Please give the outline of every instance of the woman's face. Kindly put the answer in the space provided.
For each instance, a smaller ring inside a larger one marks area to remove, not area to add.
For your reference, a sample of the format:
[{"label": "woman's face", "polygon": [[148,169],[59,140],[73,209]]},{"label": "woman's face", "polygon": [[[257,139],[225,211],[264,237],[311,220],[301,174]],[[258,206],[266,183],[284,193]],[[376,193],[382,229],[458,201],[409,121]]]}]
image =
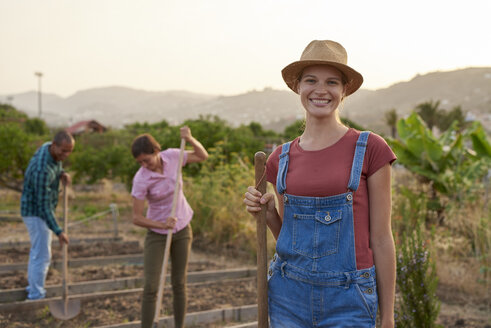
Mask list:
[{"label": "woman's face", "polygon": [[343,84],[342,75],[336,68],[326,65],[316,65],[305,68],[298,85],[298,92],[300,96],[302,104],[306,110],[308,115],[311,115],[315,117],[322,118],[332,115],[337,109],[345,93],[345,85]]},{"label": "woman's face", "polygon": [[140,164],[140,166],[152,171],[158,171],[160,164],[159,160],[160,156],[158,152],[157,153],[151,154],[145,154],[143,153],[136,157],[136,161]]}]

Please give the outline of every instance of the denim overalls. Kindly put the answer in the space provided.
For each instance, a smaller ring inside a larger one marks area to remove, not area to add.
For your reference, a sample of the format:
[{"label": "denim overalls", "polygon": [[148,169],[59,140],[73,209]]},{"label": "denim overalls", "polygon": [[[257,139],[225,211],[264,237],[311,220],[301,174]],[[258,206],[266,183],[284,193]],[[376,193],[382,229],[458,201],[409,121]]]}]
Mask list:
[{"label": "denim overalls", "polygon": [[375,267],[357,271],[356,263],[353,212],[353,194],[358,188],[369,132],[362,132],[357,142],[349,181],[346,193],[325,197],[309,197],[286,194],[286,177],[288,169],[290,143],[283,144],[280,156],[276,190],[283,196],[284,210],[283,223],[277,242],[275,254],[268,273],[270,322],[272,328],[341,327],[375,327],[378,300],[375,277]]}]

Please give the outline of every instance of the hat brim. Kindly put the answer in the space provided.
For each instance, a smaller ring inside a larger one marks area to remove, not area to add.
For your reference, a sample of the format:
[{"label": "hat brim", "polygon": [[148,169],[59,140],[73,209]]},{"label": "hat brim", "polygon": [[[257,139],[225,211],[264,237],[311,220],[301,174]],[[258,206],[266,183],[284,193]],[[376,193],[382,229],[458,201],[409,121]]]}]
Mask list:
[{"label": "hat brim", "polygon": [[286,66],[282,71],[282,76],[285,82],[289,88],[293,91],[298,94],[297,86],[297,82],[302,72],[306,67],[316,65],[327,65],[335,67],[345,75],[347,79],[347,84],[346,96],[350,95],[360,88],[363,82],[363,76],[355,70],[348,66],[337,62],[317,60],[304,60],[294,62]]}]

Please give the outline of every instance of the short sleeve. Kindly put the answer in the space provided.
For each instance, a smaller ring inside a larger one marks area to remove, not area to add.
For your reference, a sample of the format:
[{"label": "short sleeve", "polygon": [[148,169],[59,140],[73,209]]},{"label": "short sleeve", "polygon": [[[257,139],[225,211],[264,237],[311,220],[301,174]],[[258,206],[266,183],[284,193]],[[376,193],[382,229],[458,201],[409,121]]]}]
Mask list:
[{"label": "short sleeve", "polygon": [[138,199],[143,200],[146,198],[148,192],[147,185],[144,180],[141,174],[141,168],[135,175],[133,179],[132,189],[131,194],[134,198]]},{"label": "short sleeve", "polygon": [[[180,153],[180,149],[176,148],[170,148],[166,150],[165,151],[167,156],[173,161],[175,161],[177,168],[177,164],[179,160]],[[188,154],[185,150],[183,153],[183,157],[182,166],[185,166],[187,162]]]},{"label": "short sleeve", "polygon": [[384,139],[375,133],[371,133],[368,140],[366,158],[368,166],[367,167],[367,178],[373,174],[388,163],[392,164],[397,158],[393,151]]},{"label": "short sleeve", "polygon": [[274,185],[276,185],[277,175],[279,164],[279,157],[282,148],[280,144],[271,154],[268,158],[267,160],[266,167],[266,175],[267,181],[273,184]]}]

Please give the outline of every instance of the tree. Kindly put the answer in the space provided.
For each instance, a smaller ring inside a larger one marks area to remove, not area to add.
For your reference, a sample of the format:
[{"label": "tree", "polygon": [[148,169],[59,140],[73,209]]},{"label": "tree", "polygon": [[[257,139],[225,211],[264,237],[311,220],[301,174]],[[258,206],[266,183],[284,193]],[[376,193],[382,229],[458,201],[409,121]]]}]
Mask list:
[{"label": "tree", "polygon": [[340,119],[343,124],[350,128],[353,128],[357,130],[362,131],[366,130],[367,129],[357,123],[347,118],[341,117]]},{"label": "tree", "polygon": [[37,118],[30,120],[26,114],[7,104],[0,104],[0,143],[2,146],[0,148],[0,185],[15,191],[21,192],[25,169],[26,169],[30,159],[36,150],[42,143],[49,131],[44,121]]},{"label": "tree", "polygon": [[306,120],[302,119],[301,120],[297,120],[291,124],[286,127],[282,135],[284,139],[288,140],[292,140],[302,134],[305,128],[305,121]]},{"label": "tree", "polygon": [[260,123],[256,122],[251,122],[247,127],[252,131],[254,136],[257,137],[272,138],[276,138],[276,140],[279,136],[277,133],[272,130],[265,130]]},{"label": "tree", "polygon": [[49,129],[45,121],[38,118],[33,118],[31,119],[27,119],[24,123],[24,128],[27,133],[40,136],[47,135],[50,133]]},{"label": "tree", "polygon": [[24,174],[30,159],[36,149],[41,144],[32,136],[25,133],[21,126],[15,123],[2,123],[0,126],[0,143],[3,147],[0,147],[0,186],[16,191],[21,192]]},{"label": "tree", "polygon": [[441,116],[440,101],[429,101],[418,105],[416,108],[416,111],[421,118],[426,124],[428,128],[432,131],[434,126],[436,126]]},{"label": "tree", "polygon": [[131,153],[130,146],[135,135],[131,134],[124,130],[107,132],[102,134],[85,134],[78,137],[72,154],[67,160],[70,170],[74,172],[74,182],[84,182],[90,184],[95,183],[105,178],[109,179],[118,180],[130,187],[132,179],[138,168],[138,164],[134,159]]},{"label": "tree", "polygon": [[[85,135],[78,137],[74,151],[69,160],[72,169],[75,173],[74,180],[94,183],[104,178],[119,180],[125,183],[130,189],[132,178],[138,168],[138,164],[133,158],[130,151],[132,140],[141,133],[151,133],[160,144],[162,149],[179,147],[180,141],[179,126],[170,126],[167,122],[163,121],[155,124],[139,123],[128,125],[122,130],[109,131],[101,135]],[[259,150],[263,150],[267,139],[272,138],[279,138],[274,132],[265,130],[257,123],[246,125],[242,125],[236,128],[229,126],[227,122],[215,116],[205,116],[198,119],[187,120],[181,125],[188,125],[191,129],[193,136],[199,140],[210,153],[215,152],[219,149],[220,156],[210,157],[206,164],[211,168],[218,167],[224,163],[230,164],[247,161],[252,162],[254,154]],[[194,176],[198,175],[201,169],[202,163],[193,163],[185,168],[187,175]]]},{"label": "tree", "polygon": [[398,117],[395,107],[385,113],[385,121],[386,123],[389,127],[391,131],[391,137],[395,139],[397,135],[397,128],[396,128]]},{"label": "tree", "polygon": [[255,122],[251,122],[248,126],[249,129],[253,132],[254,136],[260,136],[264,135],[264,131],[262,126],[259,123]]},{"label": "tree", "polygon": [[448,112],[441,111],[440,119],[437,122],[437,126],[439,130],[443,132],[449,129],[454,122],[456,122],[458,131],[462,131],[466,125],[465,116],[464,112],[462,111],[461,106],[456,106]]},{"label": "tree", "polygon": [[14,121],[21,122],[25,121],[28,117],[25,113],[19,111],[14,107],[8,104],[4,104],[0,103],[0,120],[3,121]]}]

